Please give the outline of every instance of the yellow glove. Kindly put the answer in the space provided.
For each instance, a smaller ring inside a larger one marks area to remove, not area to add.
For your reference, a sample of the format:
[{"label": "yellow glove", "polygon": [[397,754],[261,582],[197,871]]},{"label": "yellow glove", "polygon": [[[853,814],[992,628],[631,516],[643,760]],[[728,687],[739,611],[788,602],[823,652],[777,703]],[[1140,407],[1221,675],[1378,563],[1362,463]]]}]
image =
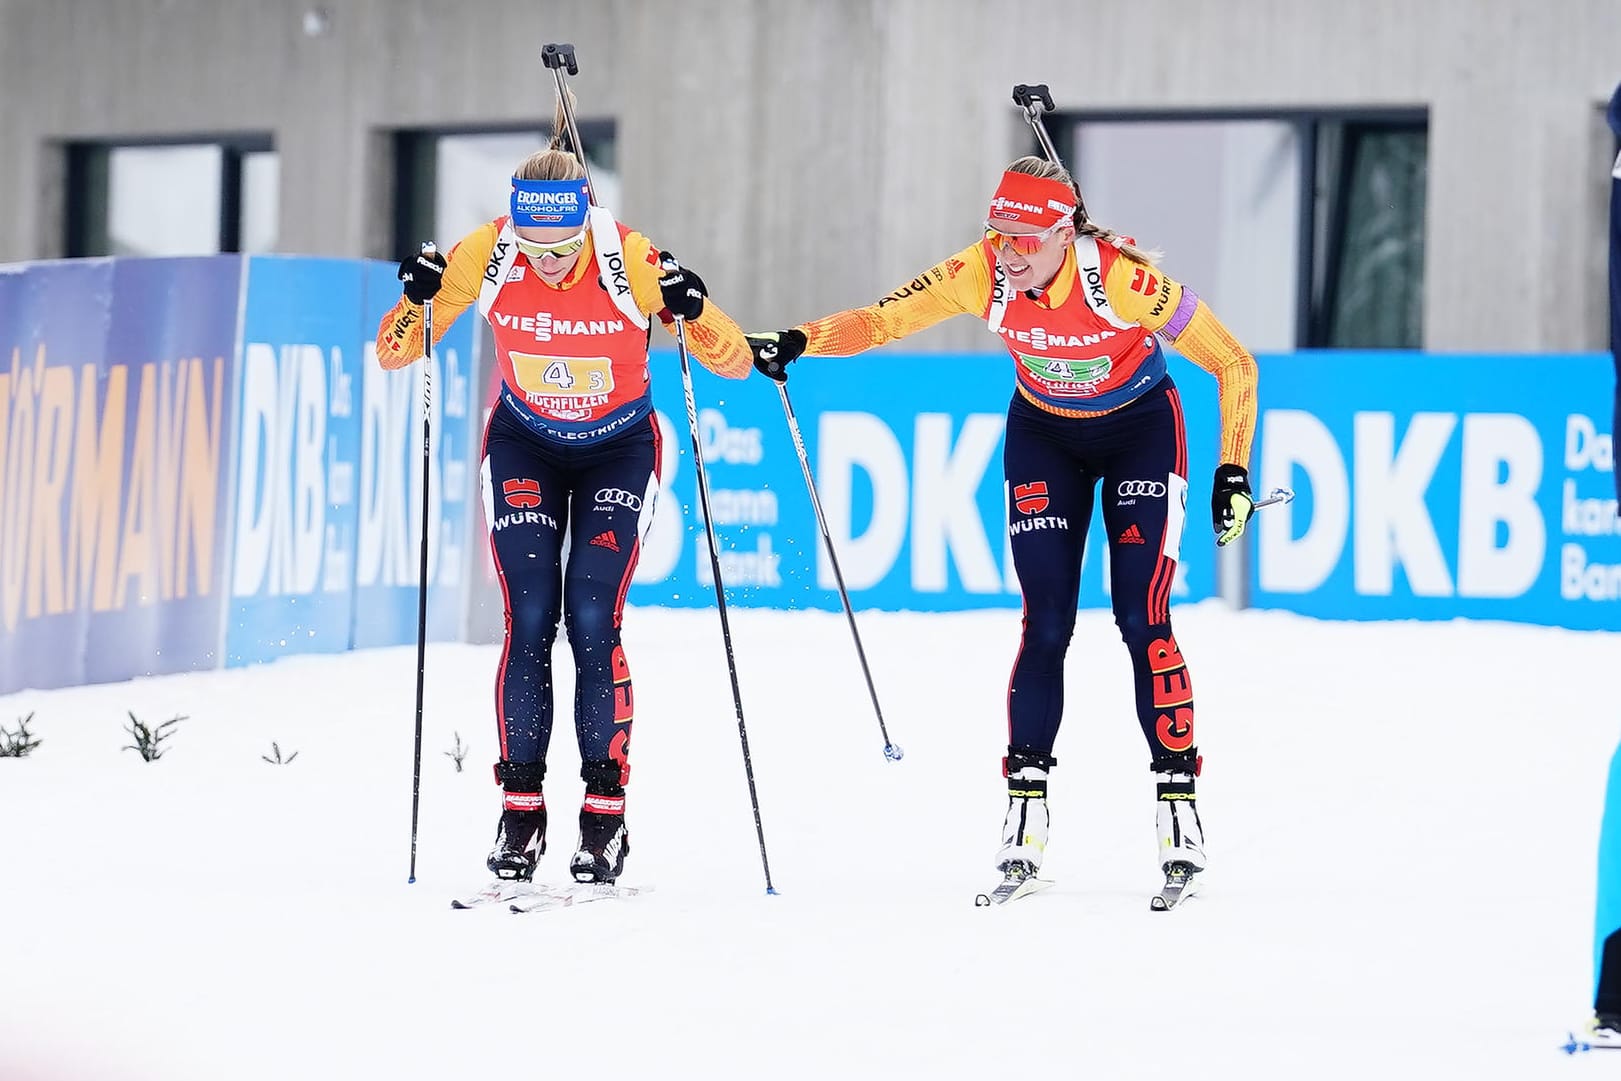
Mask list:
[{"label": "yellow glove", "polygon": [[1254,510],[1254,502],[1247,470],[1241,466],[1228,464],[1219,465],[1214,476],[1212,502],[1213,526],[1216,533],[1218,546],[1224,546],[1243,535],[1247,522]]}]

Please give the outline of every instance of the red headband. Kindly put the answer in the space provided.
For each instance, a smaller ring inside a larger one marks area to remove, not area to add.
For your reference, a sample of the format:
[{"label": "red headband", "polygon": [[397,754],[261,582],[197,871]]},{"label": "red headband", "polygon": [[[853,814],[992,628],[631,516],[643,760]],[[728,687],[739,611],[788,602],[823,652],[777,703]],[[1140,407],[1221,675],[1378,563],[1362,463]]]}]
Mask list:
[{"label": "red headband", "polygon": [[1005,172],[990,204],[988,223],[1017,222],[1045,229],[1074,214],[1076,207],[1076,194],[1070,186],[1056,179],[1038,177],[1023,173]]}]

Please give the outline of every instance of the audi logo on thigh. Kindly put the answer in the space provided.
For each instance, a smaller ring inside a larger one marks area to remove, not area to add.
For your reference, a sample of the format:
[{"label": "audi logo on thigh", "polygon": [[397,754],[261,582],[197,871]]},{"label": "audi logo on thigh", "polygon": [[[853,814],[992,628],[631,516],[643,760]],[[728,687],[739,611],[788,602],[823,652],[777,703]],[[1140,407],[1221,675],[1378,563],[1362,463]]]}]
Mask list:
[{"label": "audi logo on thigh", "polygon": [[1156,481],[1128,480],[1120,483],[1117,490],[1119,497],[1162,497],[1166,495],[1166,487],[1164,483]]},{"label": "audi logo on thigh", "polygon": [[595,494],[595,502],[600,504],[605,503],[621,505],[633,512],[638,513],[642,510],[642,498],[634,493],[618,488],[602,488]]}]

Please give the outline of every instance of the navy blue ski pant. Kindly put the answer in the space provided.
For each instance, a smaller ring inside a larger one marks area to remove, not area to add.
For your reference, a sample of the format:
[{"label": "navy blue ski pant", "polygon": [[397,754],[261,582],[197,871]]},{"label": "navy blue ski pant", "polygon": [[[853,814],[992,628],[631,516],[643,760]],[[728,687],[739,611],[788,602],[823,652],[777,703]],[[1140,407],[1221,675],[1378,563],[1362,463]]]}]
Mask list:
[{"label": "navy blue ski pant", "polygon": [[627,781],[633,698],[630,674],[619,636],[624,600],[653,511],[660,466],[660,436],[654,417],[606,441],[574,446],[559,445],[531,433],[498,401],[486,431],[481,481],[494,561],[504,597],[506,636],[497,676],[496,703],[503,762],[544,763],[553,724],[552,647],[562,618],[575,662],[575,726],[582,763],[617,761],[621,768],[620,785]]},{"label": "navy blue ski pant", "polygon": [[1004,462],[1012,556],[1023,594],[1023,636],[1009,686],[1009,745],[1050,755],[1065,706],[1064,666],[1075,625],[1083,553],[1095,499],[1101,498],[1114,618],[1130,656],[1134,675],[1137,717],[1155,760],[1196,758],[1193,697],[1188,673],[1172,631],[1169,605],[1185,518],[1187,459],[1180,397],[1168,376],[1138,400],[1104,417],[1070,419],[1042,411],[1015,393],[1008,415]]}]

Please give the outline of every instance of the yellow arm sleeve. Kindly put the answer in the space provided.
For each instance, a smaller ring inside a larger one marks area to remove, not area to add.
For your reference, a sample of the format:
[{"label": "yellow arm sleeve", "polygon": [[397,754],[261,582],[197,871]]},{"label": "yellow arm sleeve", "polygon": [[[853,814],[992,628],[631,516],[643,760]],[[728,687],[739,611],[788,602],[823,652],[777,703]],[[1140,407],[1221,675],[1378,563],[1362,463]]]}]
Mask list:
[{"label": "yellow arm sleeve", "polygon": [[[742,330],[710,297],[706,297],[700,317],[686,322],[687,341],[693,356],[709,370],[724,377],[742,379],[752,370],[752,355]],[[637,307],[651,319],[658,319],[665,306],[658,283],[662,273],[658,266],[658,258],[650,239],[632,230],[625,238],[625,254],[627,270]],[[665,325],[671,336],[676,334],[672,321]]]},{"label": "yellow arm sleeve", "polygon": [[1175,342],[1178,352],[1216,376],[1222,425],[1221,462],[1248,468],[1257,416],[1258,369],[1254,357],[1237,341],[1203,301],[1199,301],[1192,317]]},{"label": "yellow arm sleeve", "polygon": [[[486,264],[494,248],[498,233],[493,222],[479,227],[455,245],[450,252],[439,293],[434,298],[435,320],[434,334],[436,342],[441,339],[458,317],[478,299]],[[423,306],[402,297],[381,321],[376,338],[377,359],[384,369],[396,369],[408,365],[424,355],[423,328]]]},{"label": "yellow arm sleeve", "polygon": [[1122,257],[1115,260],[1104,282],[1108,299],[1116,314],[1172,341],[1181,354],[1216,377],[1222,426],[1221,463],[1248,467],[1256,421],[1258,370],[1254,358],[1234,337],[1202,300],[1154,267]]},{"label": "yellow arm sleeve", "polygon": [[807,337],[806,355],[850,356],[917,332],[956,314],[983,314],[990,300],[991,273],[982,248],[976,244],[942,261],[868,307],[843,311],[798,326]]}]

